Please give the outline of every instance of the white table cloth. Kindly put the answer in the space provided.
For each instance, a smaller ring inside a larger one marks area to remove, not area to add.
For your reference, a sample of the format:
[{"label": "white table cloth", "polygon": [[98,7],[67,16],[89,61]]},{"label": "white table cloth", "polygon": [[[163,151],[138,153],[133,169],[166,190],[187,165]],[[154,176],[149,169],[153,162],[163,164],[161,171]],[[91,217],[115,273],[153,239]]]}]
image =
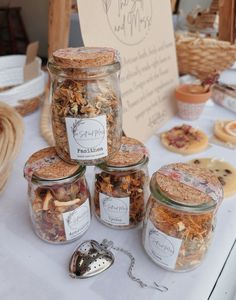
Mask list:
[{"label": "white table cloth", "polygon": [[[27,183],[23,177],[23,166],[28,157],[34,152],[48,145],[39,134],[39,111],[25,118],[25,133],[22,151],[15,162],[12,173],[5,190],[0,197],[0,300],[43,300],[47,299],[66,300],[82,299],[91,300],[134,300],[152,300],[156,299],[163,300],[175,299],[206,300],[211,294],[227,258],[235,239],[236,233],[236,196],[224,200],[218,212],[215,236],[207,256],[202,265],[191,272],[181,273],[168,272],[155,265],[143,250],[141,239],[141,227],[130,230],[115,230],[108,228],[101,224],[93,217],[90,228],[80,240],[66,245],[51,245],[40,240],[32,230],[29,214],[27,199]],[[69,277],[68,272],[68,262],[73,251],[78,243],[91,238],[101,242],[103,238],[111,239],[115,244],[132,252],[136,259],[135,274],[149,284],[155,281],[168,287],[168,292],[162,293],[155,290],[140,288],[136,282],[131,281],[127,274],[127,269],[129,265],[129,259],[121,253],[114,252],[115,256],[115,263],[110,269],[96,277],[83,280],[76,280]],[[158,135],[153,135],[146,144],[150,152],[150,158],[149,169],[150,175],[162,165],[174,162],[184,162],[197,157],[213,157],[226,160],[236,167],[236,151],[213,145],[198,155],[184,156],[169,152],[160,144]],[[203,114],[199,120],[186,123],[203,130],[211,137],[212,130],[215,119],[235,119],[236,115],[221,107],[209,102]],[[177,117],[173,117],[160,131],[168,129],[184,122]],[[87,178],[90,184],[93,174],[93,168],[89,167],[87,173]],[[230,299],[225,295],[224,300]],[[232,268],[236,268],[236,262]]]}]

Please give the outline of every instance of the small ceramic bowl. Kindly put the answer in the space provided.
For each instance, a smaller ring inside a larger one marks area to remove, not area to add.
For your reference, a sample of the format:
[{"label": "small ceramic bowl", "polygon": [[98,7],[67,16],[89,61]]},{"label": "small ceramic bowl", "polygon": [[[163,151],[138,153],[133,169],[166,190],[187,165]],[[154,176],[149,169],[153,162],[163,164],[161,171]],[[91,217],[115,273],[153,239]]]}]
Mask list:
[{"label": "small ceramic bowl", "polygon": [[181,118],[187,120],[195,120],[199,118],[204,108],[205,104],[210,97],[211,95],[211,91],[204,91],[202,87],[199,85],[188,84],[184,84],[177,87],[175,91],[175,95],[177,103],[178,113]]}]

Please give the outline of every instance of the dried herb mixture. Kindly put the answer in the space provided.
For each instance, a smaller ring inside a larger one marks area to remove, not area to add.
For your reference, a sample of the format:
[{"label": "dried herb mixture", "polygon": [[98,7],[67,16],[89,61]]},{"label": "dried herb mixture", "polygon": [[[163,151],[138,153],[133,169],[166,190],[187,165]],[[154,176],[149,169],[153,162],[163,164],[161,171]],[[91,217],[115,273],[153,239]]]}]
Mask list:
[{"label": "dried herb mixture", "polygon": [[130,201],[129,219],[129,223],[128,227],[132,227],[138,224],[143,220],[145,211],[145,200],[147,196],[147,192],[146,188],[147,184],[147,178],[143,170],[139,170],[135,172],[128,172],[128,171],[119,173],[115,172],[111,173],[103,172],[96,174],[94,202],[95,208],[95,214],[100,217],[99,192],[115,198],[125,197],[129,197]]},{"label": "dried herb mixture", "polygon": [[187,270],[200,264],[204,257],[208,249],[213,235],[214,217],[215,211],[212,211],[198,214],[183,212],[168,207],[159,203],[151,196],[148,205],[147,210],[149,214],[148,217],[157,229],[169,236],[176,238],[181,239],[182,243],[176,261],[175,270]]},{"label": "dried herb mixture", "polygon": [[48,187],[37,187],[34,191],[31,187],[30,192],[32,195],[31,217],[33,222],[36,234],[44,240],[55,243],[55,242],[59,243],[67,240],[65,230],[64,224],[63,213],[73,211],[79,207],[90,197],[85,179],[82,177],[75,182],[70,184],[57,185]]}]

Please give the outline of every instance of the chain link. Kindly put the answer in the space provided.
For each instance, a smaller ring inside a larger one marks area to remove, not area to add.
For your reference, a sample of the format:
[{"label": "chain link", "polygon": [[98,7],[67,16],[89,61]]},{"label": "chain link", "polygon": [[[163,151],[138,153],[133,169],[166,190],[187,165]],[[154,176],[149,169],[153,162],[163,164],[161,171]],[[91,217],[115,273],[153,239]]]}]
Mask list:
[{"label": "chain link", "polygon": [[122,248],[118,247],[111,246],[111,248],[117,251],[121,252],[130,258],[130,263],[127,274],[132,280],[136,282],[143,288],[150,288],[158,290],[162,292],[167,292],[168,290],[168,288],[164,286],[160,285],[159,285],[155,282],[154,281],[153,285],[149,285],[145,283],[139,278],[133,275],[133,269],[135,265],[135,259],[133,255],[128,251]]}]

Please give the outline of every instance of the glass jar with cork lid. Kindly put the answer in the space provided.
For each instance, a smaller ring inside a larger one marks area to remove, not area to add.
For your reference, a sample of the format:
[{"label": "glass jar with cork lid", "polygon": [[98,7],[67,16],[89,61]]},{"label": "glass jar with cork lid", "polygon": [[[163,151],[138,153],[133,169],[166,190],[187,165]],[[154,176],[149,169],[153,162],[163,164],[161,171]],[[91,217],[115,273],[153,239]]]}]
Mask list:
[{"label": "glass jar with cork lid", "polygon": [[24,176],[28,182],[28,192],[30,213],[34,231],[44,241],[55,244],[61,244],[71,242],[82,236],[87,230],[90,224],[91,215],[90,208],[90,195],[84,174],[86,167],[82,166],[69,164],[60,159],[57,154],[54,147],[50,147],[38,151],[31,155],[27,161],[24,168]]},{"label": "glass jar with cork lid", "polygon": [[168,270],[177,272],[190,270],[198,266],[204,258],[210,245],[213,235],[215,223],[215,217],[217,209],[223,198],[223,191],[222,186],[216,176],[208,170],[182,163],[177,163],[164,166],[154,173],[151,179],[150,184],[151,195],[148,201],[145,217],[143,231],[143,244],[147,253],[155,263]]},{"label": "glass jar with cork lid", "polygon": [[95,169],[95,176],[94,191],[92,200],[93,208],[95,215],[101,223],[110,227],[118,229],[126,229],[134,227],[138,225],[143,221],[146,203],[149,195],[148,182],[148,171],[147,167],[148,161],[148,157],[147,150],[143,144],[135,139],[127,137],[122,137],[120,150],[116,153],[114,157],[109,160],[105,163],[98,165]]},{"label": "glass jar with cork lid", "polygon": [[48,64],[52,82],[51,88],[52,110],[52,126],[58,155],[64,160],[70,163],[79,163],[82,165],[93,165],[104,162],[112,156],[115,152],[119,150],[122,131],[122,118],[119,79],[120,64],[117,51],[111,48],[82,47],[80,48],[72,48],[60,49],[54,52]]}]

